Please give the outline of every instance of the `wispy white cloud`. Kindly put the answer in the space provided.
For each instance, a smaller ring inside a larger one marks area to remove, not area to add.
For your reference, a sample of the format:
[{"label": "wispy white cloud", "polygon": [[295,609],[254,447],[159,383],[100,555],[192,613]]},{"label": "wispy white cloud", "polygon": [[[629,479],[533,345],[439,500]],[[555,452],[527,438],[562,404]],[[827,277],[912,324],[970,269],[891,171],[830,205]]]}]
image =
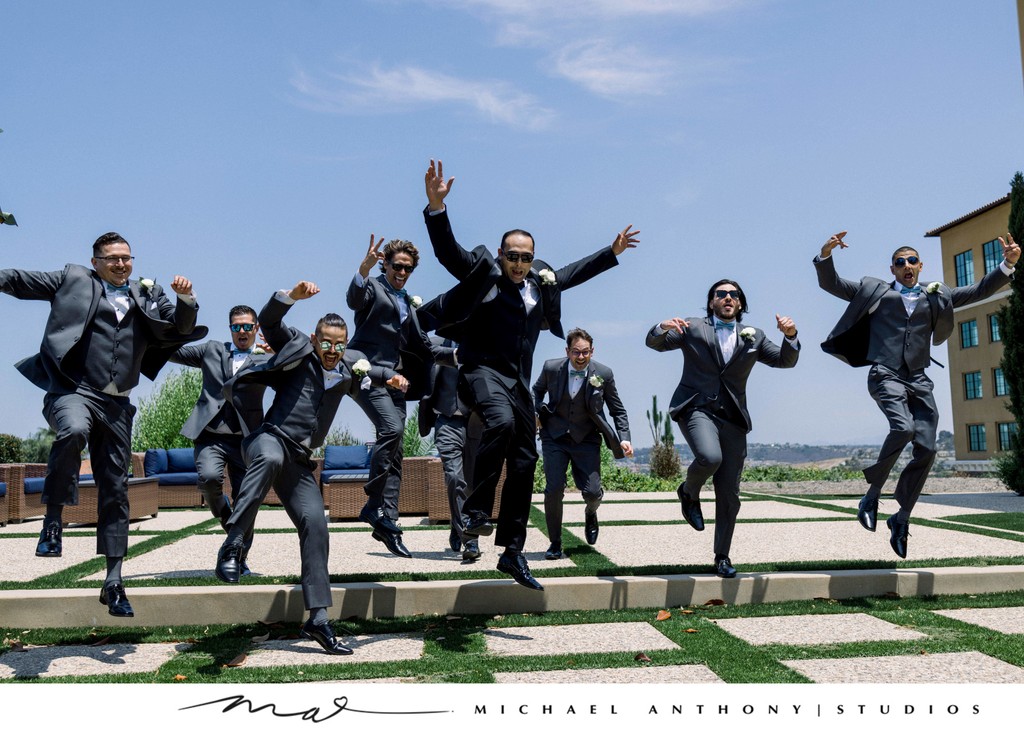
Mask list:
[{"label": "wispy white cloud", "polygon": [[534,97],[502,81],[475,80],[460,78],[413,66],[405,66],[386,69],[373,65],[358,73],[330,74],[323,81],[315,79],[301,69],[296,70],[290,81],[296,95],[296,103],[309,109],[337,114],[355,114],[378,111],[385,104],[390,110],[398,106],[423,106],[451,103],[463,105],[493,122],[530,130],[539,130],[548,126],[554,118],[553,111],[545,107]]},{"label": "wispy white cloud", "polygon": [[750,4],[751,0],[559,0],[555,2],[548,0],[429,0],[427,1],[470,10],[482,10],[508,17],[529,18],[570,18],[578,20],[589,18],[618,18],[644,16],[674,16],[697,17],[719,13],[743,5]]},{"label": "wispy white cloud", "polygon": [[579,42],[568,46],[557,53],[554,68],[557,73],[599,95],[608,96],[646,94],[662,94],[673,73],[673,66],[665,60],[646,54],[638,48],[599,40]]}]

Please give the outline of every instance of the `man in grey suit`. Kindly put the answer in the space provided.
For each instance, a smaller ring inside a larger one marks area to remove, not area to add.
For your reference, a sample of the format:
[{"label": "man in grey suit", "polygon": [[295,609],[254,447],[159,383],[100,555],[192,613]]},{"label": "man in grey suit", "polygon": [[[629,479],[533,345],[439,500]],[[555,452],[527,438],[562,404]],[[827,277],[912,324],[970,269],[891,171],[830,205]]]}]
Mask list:
[{"label": "man in grey suit", "polygon": [[[181,434],[193,441],[199,488],[211,512],[225,528],[246,471],[241,449],[244,425],[253,430],[263,422],[263,401],[266,385],[251,382],[240,385],[231,403],[223,395],[223,387],[241,368],[269,361],[269,354],[256,344],[259,328],[256,311],[248,305],[239,305],[229,311],[230,342],[212,340],[200,345],[184,345],[171,356],[170,362],[200,369],[202,373],[202,385],[197,404],[183,426]],[[232,501],[228,502],[223,493],[225,470],[230,478]],[[245,537],[246,554],[251,545],[253,532],[251,527]],[[244,555],[241,561],[241,575],[249,575]]]},{"label": "man in grey suit", "polygon": [[[359,392],[355,399],[375,427],[376,440],[371,451],[369,477],[364,489],[368,500],[358,518],[372,526],[374,538],[380,540],[392,554],[409,559],[411,555],[402,540],[398,507],[402,474],[403,446],[407,401],[422,397],[432,361],[430,345],[416,315],[419,300],[407,292],[406,285],[419,260],[418,249],[409,241],[391,240],[380,250],[384,237],[375,242],[371,233],[369,248],[347,290],[347,304],[354,310],[355,330],[350,347],[364,353],[371,362],[398,372],[406,379],[401,388],[375,387]],[[382,272],[376,279],[368,277],[378,262]]]},{"label": "man in grey suit", "polygon": [[22,300],[49,300],[51,308],[39,353],[16,364],[20,372],[45,391],[43,413],[56,436],[50,453],[42,500],[47,507],[36,555],[54,557],[62,555],[62,506],[78,504],[78,479],[83,449],[88,446],[98,493],[97,553],[106,556],[107,572],[99,599],[113,616],[135,616],[122,584],[121,567],[126,552],[129,520],[128,477],[134,409],[129,400],[130,391],[138,384],[140,373],[153,379],[176,347],[205,337],[207,327],[195,327],[198,308],[189,279],[176,275],[170,284],[178,299],[172,306],[160,286],[150,279],[130,280],[133,268],[130,245],[118,234],[110,231],[93,244],[92,270],[70,263],[62,271],[42,272],[9,269],[0,271],[0,290]]},{"label": "man in grey suit", "polygon": [[940,281],[923,286],[918,282],[924,264],[915,248],[902,247],[893,252],[890,269],[895,279],[888,282],[868,276],[856,282],[838,277],[832,256],[834,249],[846,247],[844,231],[831,236],[814,259],[819,287],[850,304],[821,347],[824,351],[855,367],[870,365],[867,388],[889,422],[889,432],[882,445],[877,462],[863,471],[869,486],[857,509],[861,526],[874,533],[881,490],[905,445],[913,443],[912,459],[901,473],[894,494],[900,509],[887,519],[891,547],[898,556],[906,558],[909,533],[909,519],[934,460],[938,413],[932,393],[933,383],[924,371],[931,361],[930,344],[941,345],[954,330],[954,309],[986,298],[1008,283],[1021,252],[1010,236],[1002,242],[1004,261],[975,284],[951,289]]},{"label": "man in grey suit", "polygon": [[[611,369],[593,360],[593,337],[583,329],[575,328],[568,332],[566,339],[566,357],[546,361],[533,389],[540,430],[545,477],[544,508],[550,546],[545,555],[546,560],[557,560],[564,556],[561,538],[563,503],[567,472],[571,465],[575,485],[580,489],[585,502],[585,539],[590,546],[596,543],[599,531],[597,512],[604,494],[601,485],[600,446],[602,439],[617,459],[633,455],[627,413],[618,395]],[[614,423],[614,428],[604,412],[605,403]]]},{"label": "man in grey suit", "polygon": [[671,318],[653,326],[646,338],[646,345],[657,351],[682,350],[684,362],[682,377],[671,399],[669,413],[676,422],[695,457],[677,491],[684,518],[697,531],[705,528],[698,494],[708,478],[712,478],[716,504],[714,550],[715,573],[725,579],[737,575],[729,556],[736,520],[740,506],[739,487],[746,451],[746,438],[752,426],[746,403],[746,383],[754,364],[760,362],[772,367],[791,368],[797,363],[799,352],[796,327],[791,318],[776,315],[777,327],[786,336],[781,348],[769,340],[761,329],[754,327],[741,328],[742,315],[749,309],[741,287],[733,280],[723,279],[712,285],[708,292],[706,317]]},{"label": "man in grey suit", "polygon": [[463,561],[474,561],[480,557],[478,537],[464,535],[466,520],[463,512],[470,475],[468,463],[472,458],[468,451],[468,421],[471,411],[457,391],[459,370],[455,364],[456,342],[434,336],[431,340],[435,348],[436,361],[432,369],[427,394],[420,400],[418,417],[420,436],[426,436],[433,430],[434,440],[443,468],[451,518],[449,546],[453,552],[462,551]]},{"label": "man in grey suit", "polygon": [[274,486],[288,515],[298,529],[304,604],[311,614],[301,629],[302,635],[319,643],[328,654],[348,655],[353,651],[336,640],[325,610],[332,605],[328,565],[329,539],[323,497],[313,472],[312,452],[323,443],[343,397],[369,388],[371,384],[397,384],[403,378],[387,368],[372,367],[362,354],[347,349],[347,327],[340,315],[329,313],[319,320],[314,333],[308,336],[282,323],[285,315],[296,301],[308,299],[320,292],[313,282],[301,281],[291,290],[276,292],[258,315],[264,336],[275,354],[263,364],[251,364],[238,372],[224,387],[224,395],[234,402],[239,391],[250,382],[268,385],[276,394],[262,424],[246,436],[241,447],[248,469],[227,523],[227,537],[219,551],[215,572],[220,581],[238,583],[246,531],[254,525],[257,512],[270,487]]},{"label": "man in grey suit", "polygon": [[496,257],[483,244],[468,252],[454,238],[444,202],[455,179],[444,180],[441,162],[431,161],[424,180],[428,202],[423,214],[436,258],[460,283],[424,307],[437,327],[436,334],[459,342],[460,393],[482,423],[481,438],[473,460],[473,486],[464,508],[468,518],[466,535],[488,535],[495,529],[489,520],[503,463],[507,472],[498,513],[496,544],[505,548],[496,567],[530,590],[542,590],[523,555],[536,461],[536,419],[530,390],[533,355],[542,329],[563,337],[560,319],[561,292],[578,285],[618,264],[618,256],[636,245],[638,232],[627,226],[608,247],[556,270],[534,257],[535,245],[532,235],[518,228],[504,233]]}]

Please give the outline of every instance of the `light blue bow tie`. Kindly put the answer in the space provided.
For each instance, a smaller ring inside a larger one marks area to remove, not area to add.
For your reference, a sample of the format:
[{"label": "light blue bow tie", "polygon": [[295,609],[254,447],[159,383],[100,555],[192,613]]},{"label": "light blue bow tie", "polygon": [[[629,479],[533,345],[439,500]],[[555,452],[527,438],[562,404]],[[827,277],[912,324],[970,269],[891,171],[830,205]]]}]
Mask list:
[{"label": "light blue bow tie", "polygon": [[717,321],[715,324],[715,330],[726,329],[732,331],[735,329],[735,322],[731,322]]},{"label": "light blue bow tie", "polygon": [[921,294],[922,290],[921,286],[917,285],[909,288],[905,286],[901,286],[901,294]]},{"label": "light blue bow tie", "polygon": [[231,355],[242,354],[248,355],[252,353],[252,349],[243,350],[235,348],[231,348]]},{"label": "light blue bow tie", "polygon": [[587,373],[586,370],[570,370],[570,377],[578,377],[585,378]]},{"label": "light blue bow tie", "polygon": [[117,286],[108,282],[104,284],[107,290],[108,291],[114,293],[129,293],[129,285]]}]

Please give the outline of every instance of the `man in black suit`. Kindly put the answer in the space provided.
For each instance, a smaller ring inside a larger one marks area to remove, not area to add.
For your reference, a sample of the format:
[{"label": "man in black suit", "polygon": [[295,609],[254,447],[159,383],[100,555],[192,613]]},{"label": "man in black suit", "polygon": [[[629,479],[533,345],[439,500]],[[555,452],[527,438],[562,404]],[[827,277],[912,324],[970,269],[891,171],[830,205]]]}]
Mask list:
[{"label": "man in black suit", "polygon": [[913,443],[912,459],[901,473],[894,494],[900,509],[887,519],[891,547],[898,556],[906,558],[909,533],[909,519],[934,460],[938,413],[932,392],[933,384],[924,371],[931,361],[930,344],[941,345],[954,330],[954,309],[986,298],[1008,284],[1021,251],[1008,234],[1007,240],[1000,239],[1005,260],[975,284],[951,289],[940,281],[923,286],[918,282],[924,264],[915,248],[902,247],[893,252],[890,270],[896,279],[888,282],[868,276],[855,283],[838,277],[832,257],[835,248],[845,248],[845,230],[830,237],[814,260],[819,287],[850,304],[822,346],[824,351],[855,367],[870,365],[867,388],[889,422],[889,432],[882,445],[877,462],[863,471],[869,486],[858,507],[858,518],[863,528],[875,532],[879,499],[883,485],[907,443]]},{"label": "man in black suit", "polygon": [[612,245],[556,271],[534,257],[534,238],[524,230],[511,230],[503,236],[495,257],[482,245],[468,252],[455,240],[444,203],[455,179],[444,180],[441,162],[431,161],[424,179],[428,204],[423,214],[436,258],[460,283],[425,307],[437,324],[437,334],[459,342],[460,394],[482,422],[482,436],[473,462],[473,487],[464,507],[468,519],[466,535],[488,535],[494,530],[489,521],[493,508],[495,492],[503,462],[507,472],[498,515],[496,545],[506,547],[496,567],[529,589],[543,590],[533,577],[523,554],[537,453],[535,445],[536,423],[530,387],[533,356],[540,330],[547,329],[557,336],[564,337],[560,320],[560,291],[576,286],[618,264],[618,255],[636,245],[636,233],[629,226],[617,235]]},{"label": "man in black suit", "polygon": [[799,352],[796,327],[791,318],[776,315],[777,327],[786,336],[781,348],[769,340],[761,329],[754,327],[741,328],[742,315],[748,310],[747,300],[740,286],[733,280],[723,279],[712,285],[708,292],[706,317],[670,318],[653,326],[646,338],[647,346],[657,351],[682,350],[684,362],[682,376],[670,402],[670,414],[677,423],[695,458],[688,468],[684,482],[677,489],[683,516],[695,530],[703,531],[704,523],[698,495],[708,478],[713,478],[716,506],[714,549],[715,573],[724,579],[737,575],[729,556],[736,520],[740,506],[739,487],[746,451],[747,436],[752,426],[746,403],[746,383],[754,364],[760,362],[772,367],[791,368],[797,363]]},{"label": "man in black suit", "polygon": [[[544,508],[550,546],[545,555],[546,560],[557,560],[564,556],[561,538],[563,502],[567,471],[571,465],[575,485],[580,489],[585,502],[585,537],[588,544],[596,544],[599,531],[597,511],[602,499],[600,447],[602,439],[617,459],[633,455],[627,413],[619,397],[611,369],[593,360],[593,337],[583,329],[574,328],[566,336],[566,357],[546,361],[533,389],[540,430],[545,477]],[[604,411],[605,403],[615,424],[614,428]]]},{"label": "man in black suit", "polygon": [[[407,293],[406,285],[419,260],[418,249],[409,241],[391,240],[380,250],[384,237],[375,242],[371,233],[369,248],[347,290],[347,304],[354,310],[355,330],[350,346],[366,355],[371,363],[399,372],[409,381],[402,389],[375,387],[359,392],[354,398],[375,427],[376,440],[371,451],[369,477],[364,489],[368,499],[358,518],[373,527],[373,537],[381,541],[393,555],[408,558],[412,556],[402,541],[398,506],[402,474],[403,446],[407,401],[422,397],[432,361],[430,344],[415,313],[422,300]],[[382,272],[376,279],[368,277],[378,262]]]},{"label": "man in black suit", "polygon": [[218,554],[215,573],[223,582],[238,583],[246,531],[254,525],[256,514],[270,487],[274,486],[299,535],[303,597],[310,616],[301,629],[301,635],[318,642],[328,654],[348,655],[353,651],[336,640],[325,610],[332,605],[328,565],[329,537],[322,495],[313,472],[312,451],[323,444],[344,395],[353,395],[375,384],[400,385],[405,379],[391,370],[370,365],[363,355],[347,348],[347,327],[340,315],[329,313],[319,320],[314,333],[308,336],[282,322],[293,302],[310,298],[320,291],[313,282],[301,281],[290,291],[277,291],[258,316],[266,340],[275,353],[266,363],[244,367],[225,385],[224,395],[234,402],[239,391],[249,382],[265,384],[275,391],[274,400],[261,425],[247,435],[241,446],[248,469],[227,524],[227,536]]},{"label": "man in black suit", "polygon": [[62,271],[40,272],[9,269],[0,271],[0,290],[22,300],[49,300],[51,308],[39,353],[18,363],[17,369],[45,392],[43,413],[56,436],[50,453],[42,500],[47,507],[36,555],[54,557],[62,555],[62,506],[78,504],[78,479],[83,448],[89,448],[98,495],[97,553],[106,556],[107,572],[99,599],[113,616],[135,616],[122,584],[121,567],[126,552],[129,521],[128,477],[134,409],[129,400],[130,391],[138,384],[140,373],[153,379],[177,346],[205,337],[207,327],[195,327],[198,306],[189,279],[176,275],[170,284],[178,299],[172,306],[160,286],[150,279],[130,280],[133,268],[130,245],[118,234],[110,231],[93,244],[92,270],[70,263]]},{"label": "man in black suit", "polygon": [[464,536],[466,521],[463,510],[467,495],[469,471],[468,438],[467,432],[470,410],[458,393],[459,370],[454,361],[457,345],[450,340],[432,337],[437,359],[432,369],[427,393],[420,401],[418,418],[421,437],[433,430],[435,447],[442,462],[451,519],[449,546],[454,553],[462,552],[463,561],[474,561],[480,557],[478,536]]},{"label": "man in black suit", "polygon": [[[199,488],[211,512],[225,526],[247,470],[241,449],[244,425],[253,430],[263,422],[263,401],[266,385],[246,382],[235,394],[235,403],[228,402],[223,394],[223,387],[241,368],[268,361],[269,355],[256,343],[259,328],[256,311],[248,305],[239,305],[229,311],[230,342],[212,340],[200,345],[185,345],[172,355],[170,361],[181,365],[201,369],[202,385],[197,404],[183,426],[181,434],[193,441]],[[232,491],[232,503],[228,502],[223,493],[225,470],[229,475]],[[251,527],[245,537],[246,553],[251,545],[253,532]],[[249,571],[243,556],[241,574],[248,575]]]}]

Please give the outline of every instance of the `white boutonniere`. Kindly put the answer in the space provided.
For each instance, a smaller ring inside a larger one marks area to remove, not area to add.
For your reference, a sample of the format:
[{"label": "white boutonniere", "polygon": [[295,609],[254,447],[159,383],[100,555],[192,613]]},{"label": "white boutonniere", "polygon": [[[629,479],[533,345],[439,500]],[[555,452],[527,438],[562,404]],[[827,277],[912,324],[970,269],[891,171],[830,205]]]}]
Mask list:
[{"label": "white boutonniere", "polygon": [[756,333],[755,329],[751,327],[746,327],[740,331],[739,335],[741,337],[749,342],[753,341]]},{"label": "white boutonniere", "polygon": [[932,294],[939,292],[941,286],[941,282],[932,282],[927,285],[925,289],[927,293]]},{"label": "white boutonniere", "polygon": [[604,379],[599,375],[595,373],[588,380],[591,385],[596,388],[600,388],[604,383]]},{"label": "white boutonniere", "polygon": [[355,362],[352,368],[353,373],[358,377],[362,378],[367,376],[371,368],[371,365],[368,360],[364,358]]},{"label": "white boutonniere", "polygon": [[544,268],[537,273],[543,285],[554,285],[556,282],[556,277],[554,272],[548,268]]},{"label": "white boutonniere", "polygon": [[151,292],[155,285],[155,280],[147,278],[141,278],[137,281],[141,292],[146,293]]},{"label": "white boutonniere", "polygon": [[408,301],[409,305],[413,308],[419,308],[422,304],[422,299],[419,295],[408,296]]},{"label": "white boutonniere", "polygon": [[261,347],[258,347],[258,346],[253,348],[251,353],[254,355],[259,355],[266,354],[266,350]]}]

